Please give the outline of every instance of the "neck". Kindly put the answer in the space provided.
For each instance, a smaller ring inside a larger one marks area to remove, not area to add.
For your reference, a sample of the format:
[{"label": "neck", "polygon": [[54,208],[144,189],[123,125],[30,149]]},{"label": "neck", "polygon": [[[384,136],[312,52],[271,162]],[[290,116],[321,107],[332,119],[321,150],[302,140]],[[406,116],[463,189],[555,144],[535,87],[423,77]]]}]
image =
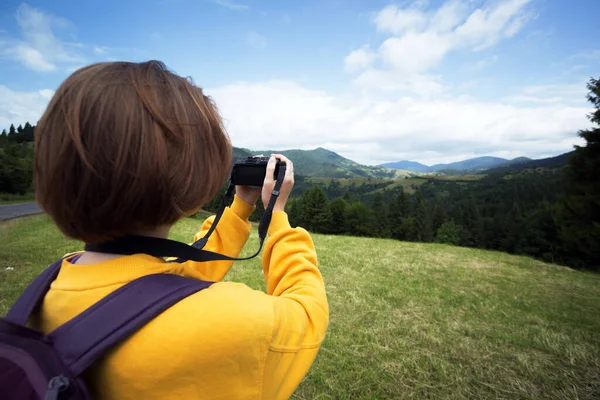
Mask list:
[{"label": "neck", "polygon": [[[108,261],[125,256],[121,254],[102,253],[86,251],[77,259],[76,264],[81,265],[93,264]],[[167,239],[171,226],[169,225],[165,225],[152,229],[146,230],[142,230],[131,232],[131,235],[153,237]]]}]

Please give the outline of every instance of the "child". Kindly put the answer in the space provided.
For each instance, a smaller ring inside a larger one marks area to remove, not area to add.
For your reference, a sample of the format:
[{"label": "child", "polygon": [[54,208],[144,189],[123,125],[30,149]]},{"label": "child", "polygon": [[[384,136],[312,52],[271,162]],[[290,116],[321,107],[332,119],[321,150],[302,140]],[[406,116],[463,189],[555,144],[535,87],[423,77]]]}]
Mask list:
[{"label": "child", "polygon": [[[268,202],[274,185],[272,177],[277,157],[287,164],[286,175],[274,210],[262,257],[267,293],[253,290],[240,283],[219,282],[233,265],[228,261],[169,263],[162,259],[143,254],[129,255],[85,252],[66,258],[32,325],[48,333],[120,287],[136,278],[155,273],[169,273],[218,283],[175,304],[116,347],[86,372],[85,378],[97,399],[288,399],[313,363],[327,328],[329,313],[323,280],[317,266],[317,256],[310,236],[303,228],[291,228],[284,209],[293,185],[293,163],[281,155],[271,156],[262,193],[263,202]],[[78,70],[59,87],[36,128],[34,179],[38,203],[66,236],[88,243],[101,243],[127,234],[166,238],[173,223],[193,214],[217,194],[231,166],[232,148],[215,104],[193,83],[168,71],[161,62],[152,61],[141,63],[112,62],[92,65]],[[204,249],[237,258],[252,229],[248,219],[262,190],[237,186],[235,199],[225,212]],[[212,225],[213,216],[204,223],[194,240],[203,236]]]}]

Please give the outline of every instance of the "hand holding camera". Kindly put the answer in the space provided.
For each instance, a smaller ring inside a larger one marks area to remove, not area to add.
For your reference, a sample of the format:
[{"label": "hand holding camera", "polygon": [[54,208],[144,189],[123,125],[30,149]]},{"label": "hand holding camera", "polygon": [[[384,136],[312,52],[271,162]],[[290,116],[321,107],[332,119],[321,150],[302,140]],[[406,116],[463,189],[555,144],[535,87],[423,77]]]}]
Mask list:
[{"label": "hand holding camera", "polygon": [[284,211],[285,207],[294,184],[293,163],[285,156],[278,154],[273,154],[270,158],[259,156],[238,160],[234,165],[231,181],[236,187],[236,193],[238,197],[249,204],[254,205],[262,191],[262,199],[264,205],[268,204],[275,185],[280,166],[285,165],[285,176],[281,187],[279,191],[279,195],[272,212],[280,211]]}]

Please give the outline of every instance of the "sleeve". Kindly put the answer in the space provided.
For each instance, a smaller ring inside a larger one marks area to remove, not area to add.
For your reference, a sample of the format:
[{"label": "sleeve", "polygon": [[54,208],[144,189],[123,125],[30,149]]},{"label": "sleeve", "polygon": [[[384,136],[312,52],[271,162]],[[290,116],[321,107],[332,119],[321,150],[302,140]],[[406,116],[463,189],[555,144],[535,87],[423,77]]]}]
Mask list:
[{"label": "sleeve", "polygon": [[[238,257],[242,249],[249,237],[251,230],[251,224],[248,219],[255,207],[250,205],[239,198],[235,196],[232,205],[226,208],[215,230],[211,235],[203,249],[232,257]],[[233,261],[221,261],[199,262],[189,261],[182,264],[184,269],[184,275],[204,280],[212,281],[216,282],[222,280],[233,265]],[[202,238],[212,226],[215,216],[211,216],[205,220],[199,232],[195,234],[193,240],[194,242]]]},{"label": "sleeve", "polygon": [[317,355],[320,346],[325,336],[329,321],[329,310],[323,278],[318,268],[316,251],[311,238],[307,231],[301,228],[290,228],[286,212],[274,212],[269,231],[269,235],[263,255],[263,266],[267,287],[267,294],[273,297],[274,323],[265,362],[262,399],[288,399],[309,370]]}]

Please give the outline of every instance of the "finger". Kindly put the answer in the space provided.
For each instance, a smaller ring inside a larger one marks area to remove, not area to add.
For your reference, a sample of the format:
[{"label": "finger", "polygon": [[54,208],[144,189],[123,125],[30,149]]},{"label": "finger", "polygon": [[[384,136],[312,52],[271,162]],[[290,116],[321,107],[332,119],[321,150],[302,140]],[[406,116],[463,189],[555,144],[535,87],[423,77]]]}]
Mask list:
[{"label": "finger", "polygon": [[274,154],[271,156],[273,156],[286,164],[286,172],[285,176],[287,176],[288,171],[292,168],[292,172],[293,170],[293,162],[283,155],[279,154]]},{"label": "finger", "polygon": [[287,181],[292,181],[294,176],[294,169],[293,162],[290,161],[286,163],[286,170],[284,179]]},{"label": "finger", "polygon": [[271,156],[276,158],[288,164],[291,161],[288,158],[281,154],[272,154]]},{"label": "finger", "polygon": [[274,173],[277,162],[276,158],[272,156],[269,160],[266,169],[266,171],[264,183],[265,185],[272,184],[274,181]]}]

